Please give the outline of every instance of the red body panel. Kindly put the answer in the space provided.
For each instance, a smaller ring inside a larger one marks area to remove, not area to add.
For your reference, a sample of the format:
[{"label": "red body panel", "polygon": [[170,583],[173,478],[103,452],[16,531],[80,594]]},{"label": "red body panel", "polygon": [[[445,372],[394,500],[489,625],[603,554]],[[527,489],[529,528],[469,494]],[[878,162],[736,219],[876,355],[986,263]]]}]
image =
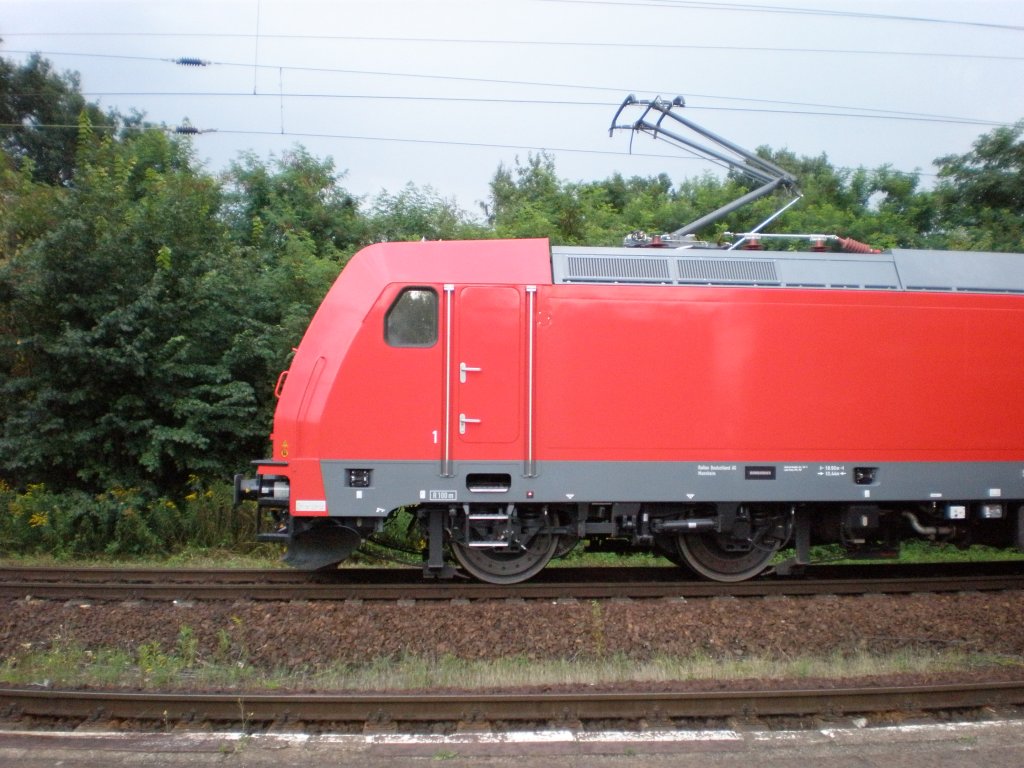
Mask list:
[{"label": "red body panel", "polygon": [[996,461],[1024,459],[1024,400],[1016,392],[1024,377],[1024,299],[1011,296],[855,291],[693,287],[552,286],[541,293],[537,372],[538,459],[559,460],[820,461]]}]

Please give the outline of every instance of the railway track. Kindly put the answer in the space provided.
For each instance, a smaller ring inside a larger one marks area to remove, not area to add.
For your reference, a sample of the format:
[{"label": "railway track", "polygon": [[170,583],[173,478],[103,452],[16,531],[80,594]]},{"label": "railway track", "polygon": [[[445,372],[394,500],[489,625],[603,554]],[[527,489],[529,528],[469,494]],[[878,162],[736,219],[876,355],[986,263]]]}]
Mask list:
[{"label": "railway track", "polygon": [[[681,684],[655,690],[634,684],[613,692],[583,689],[530,692],[356,693],[321,695],[271,692],[136,692],[124,690],[54,690],[29,687],[0,689],[0,717],[28,726],[114,729],[128,727],[155,730],[233,729],[250,733],[296,730],[306,732],[498,732],[523,728],[579,731],[609,727],[692,729],[732,718],[809,718],[897,712],[899,718],[928,712],[1008,708],[1018,718],[1024,705],[1024,674],[1017,680],[1003,671],[994,681],[936,685],[887,685],[896,678],[874,680],[871,686],[847,687],[835,682],[822,689],[798,688],[800,682],[776,683],[764,688],[702,690]],[[285,570],[49,569],[0,568],[0,595],[97,600],[151,599],[356,600],[477,600],[642,598],[735,595],[739,596],[1024,590],[1020,563],[943,567],[941,576],[932,567],[877,567],[869,580],[861,568],[818,567],[799,578],[766,578],[736,586],[686,580],[678,569],[556,569],[529,583],[505,587],[465,582],[441,583],[423,582],[419,569],[345,569],[335,573],[310,575]],[[263,637],[255,619],[247,615],[238,624]]]},{"label": "railway track", "polygon": [[42,718],[66,722],[99,724],[128,721],[159,730],[213,725],[241,728],[251,732],[290,727],[377,730],[499,730],[524,726],[581,729],[614,721],[649,727],[693,727],[695,723],[706,724],[708,719],[863,715],[891,712],[910,714],[967,709],[1019,707],[1024,704],[1024,681],[819,689],[767,689],[700,692],[602,692],[586,691],[515,693],[346,694],[200,693],[0,689],[0,714],[9,719]]},{"label": "railway track", "polygon": [[731,584],[694,580],[675,567],[635,568],[552,568],[529,582],[505,586],[458,580],[447,582],[425,581],[418,568],[348,569],[310,574],[291,570],[86,568],[0,568],[0,597],[23,598],[114,600],[137,599],[160,600],[370,600],[535,599],[688,598],[724,596],[747,597],[856,594],[1024,590],[1024,561],[946,566],[814,566],[799,577],[767,577]]}]

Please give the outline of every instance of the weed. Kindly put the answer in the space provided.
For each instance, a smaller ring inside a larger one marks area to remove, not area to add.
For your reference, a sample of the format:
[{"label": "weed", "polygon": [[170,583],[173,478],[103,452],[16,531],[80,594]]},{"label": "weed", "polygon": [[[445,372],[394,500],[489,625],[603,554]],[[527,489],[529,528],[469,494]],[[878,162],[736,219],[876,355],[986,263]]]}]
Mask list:
[{"label": "weed", "polygon": [[198,639],[192,629],[186,625],[182,625],[179,630],[176,650],[183,667],[190,669],[196,666],[198,659]]},{"label": "weed", "polygon": [[246,710],[244,699],[239,698],[238,701],[240,720],[240,728],[246,739],[251,733],[254,712]]},{"label": "weed", "polygon": [[605,624],[602,605],[600,601],[596,600],[591,600],[591,628],[590,630],[593,653],[598,659],[605,655]]},{"label": "weed", "polygon": [[160,644],[156,641],[140,645],[137,652],[137,660],[139,672],[144,682],[159,687],[166,686],[176,680],[182,668],[182,664],[180,660],[175,654],[164,652]]},{"label": "weed", "polygon": [[233,644],[229,632],[223,628],[217,629],[217,646],[215,651],[214,660],[218,663],[227,663],[231,655]]}]

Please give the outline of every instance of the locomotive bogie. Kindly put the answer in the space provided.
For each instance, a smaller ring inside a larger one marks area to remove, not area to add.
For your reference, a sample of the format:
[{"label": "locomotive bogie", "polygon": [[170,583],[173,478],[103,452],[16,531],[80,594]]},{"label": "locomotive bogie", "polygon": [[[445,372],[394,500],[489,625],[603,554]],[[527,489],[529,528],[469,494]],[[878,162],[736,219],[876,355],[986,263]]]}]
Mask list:
[{"label": "locomotive bogie", "polygon": [[1002,254],[929,255],[914,251],[855,255],[667,252],[653,249],[550,249],[545,240],[385,244],[368,248],[350,262],[314,318],[280,390],[271,458],[259,462],[259,479],[240,482],[240,496],[254,499],[274,522],[266,536],[287,541],[291,562],[322,567],[343,559],[400,507],[416,512],[426,544],[425,572],[439,577],[452,573],[446,554],[479,579],[506,583],[532,577],[553,557],[582,540],[659,551],[706,577],[729,581],[749,578],[767,567],[781,547],[793,546],[799,563],[812,543],[838,543],[855,553],[892,553],[904,538],[1020,545],[1024,488],[1024,402],[1013,386],[1024,378],[1024,265]]},{"label": "locomotive bogie", "polygon": [[[783,547],[796,545],[794,564],[807,564],[809,555],[799,547],[802,532],[805,545],[839,544],[849,557],[896,557],[902,541],[915,538],[965,547],[971,544],[1024,548],[1024,509],[979,502],[941,505],[881,506],[858,504],[645,504],[627,503],[517,505],[497,503],[412,507],[424,541],[430,541],[432,516],[441,521],[438,529],[457,562],[474,577],[497,583],[514,583],[534,576],[553,558],[566,553],[582,540],[590,550],[621,552],[653,551],[707,578],[725,581],[740,581],[763,571]],[[334,567],[356,550],[365,539],[383,529],[385,519],[276,517],[277,532],[263,538],[289,544],[284,561],[296,568],[311,570]],[[425,554],[425,574],[445,578],[453,573],[438,549],[432,562]]]}]

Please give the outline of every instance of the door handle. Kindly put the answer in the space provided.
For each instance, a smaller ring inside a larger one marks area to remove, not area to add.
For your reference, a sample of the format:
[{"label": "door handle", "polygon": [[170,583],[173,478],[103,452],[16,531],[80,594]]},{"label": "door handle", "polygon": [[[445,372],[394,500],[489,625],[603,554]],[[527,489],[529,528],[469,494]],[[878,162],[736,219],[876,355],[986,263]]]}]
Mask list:
[{"label": "door handle", "polygon": [[467,379],[467,373],[472,372],[480,372],[482,369],[478,367],[473,367],[469,366],[463,361],[460,365],[460,383],[466,383]]},{"label": "door handle", "polygon": [[466,428],[467,424],[477,424],[481,423],[482,419],[467,417],[464,413],[460,413],[459,418],[459,431],[460,435],[464,435],[466,432]]}]

